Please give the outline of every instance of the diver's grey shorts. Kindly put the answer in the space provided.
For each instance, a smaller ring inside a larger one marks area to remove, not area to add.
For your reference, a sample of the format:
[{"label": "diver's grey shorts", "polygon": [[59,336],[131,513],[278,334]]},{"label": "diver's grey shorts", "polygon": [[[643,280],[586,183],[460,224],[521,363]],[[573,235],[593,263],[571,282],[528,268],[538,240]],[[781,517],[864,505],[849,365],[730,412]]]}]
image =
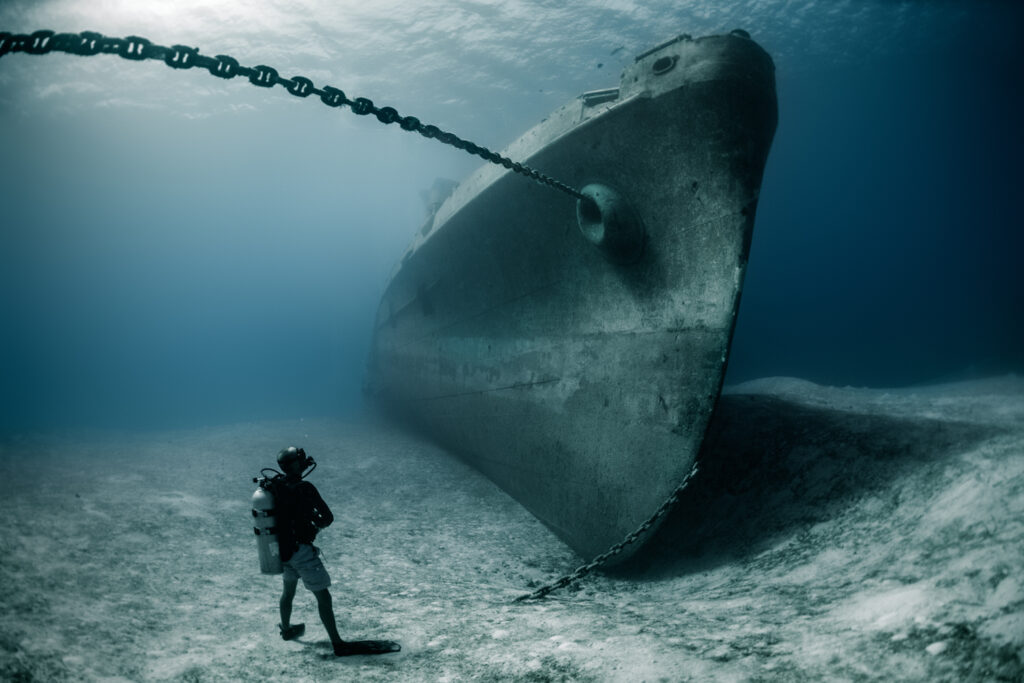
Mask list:
[{"label": "diver's grey shorts", "polygon": [[313,592],[328,588],[331,583],[329,575],[320,558],[318,549],[309,544],[300,544],[298,549],[287,562],[283,562],[283,577],[285,581],[296,581],[301,578],[305,587]]}]

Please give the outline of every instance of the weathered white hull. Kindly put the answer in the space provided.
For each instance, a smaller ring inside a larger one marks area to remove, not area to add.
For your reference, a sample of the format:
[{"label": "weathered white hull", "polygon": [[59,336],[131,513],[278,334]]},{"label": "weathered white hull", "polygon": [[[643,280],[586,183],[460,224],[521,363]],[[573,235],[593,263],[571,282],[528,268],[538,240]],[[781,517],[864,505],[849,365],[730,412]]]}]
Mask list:
[{"label": "weathered white hull", "polygon": [[408,249],[381,301],[367,377],[367,392],[486,473],[583,556],[594,556],[619,541],[653,513],[689,472],[699,449],[723,379],[747,259],[761,177],[776,123],[774,68],[766,52],[744,35],[675,40],[641,57],[624,72],[619,91],[580,97],[556,112],[505,151],[508,156],[576,187],[597,183],[616,189],[637,214],[645,235],[638,261],[621,264],[583,238],[573,199],[494,165],[485,166],[456,189]]}]

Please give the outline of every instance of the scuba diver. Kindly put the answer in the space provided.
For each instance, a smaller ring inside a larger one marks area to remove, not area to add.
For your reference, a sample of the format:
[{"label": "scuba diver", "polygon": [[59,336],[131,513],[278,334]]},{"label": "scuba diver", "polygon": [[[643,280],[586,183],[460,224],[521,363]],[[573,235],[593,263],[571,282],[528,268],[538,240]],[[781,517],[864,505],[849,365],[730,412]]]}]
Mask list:
[{"label": "scuba diver", "polygon": [[276,457],[284,477],[273,490],[277,501],[277,521],[278,541],[283,569],[283,591],[280,601],[280,631],[282,639],[289,640],[302,635],[305,629],[304,624],[290,624],[293,600],[299,578],[316,598],[319,614],[330,639],[336,655],[342,655],[345,648],[337,629],[329,587],[331,583],[330,577],[321,560],[319,550],[313,543],[319,530],[328,527],[333,521],[333,515],[314,485],[302,479],[303,472],[314,463],[307,457],[303,449],[292,446],[284,449]]},{"label": "scuba diver", "polygon": [[317,533],[331,524],[334,516],[314,485],[304,479],[317,465],[301,448],[289,447],[280,451],[276,459],[282,473],[253,480],[260,484],[253,498],[253,515],[257,520],[256,532],[262,573],[271,574],[282,573],[283,591],[280,600],[280,635],[285,641],[303,636],[306,627],[303,623],[291,624],[292,605],[299,579],[316,597],[319,614],[336,656],[389,654],[401,651],[400,643],[388,640],[343,641],[338,632],[329,588],[331,579],[320,557],[320,551],[314,544]]}]

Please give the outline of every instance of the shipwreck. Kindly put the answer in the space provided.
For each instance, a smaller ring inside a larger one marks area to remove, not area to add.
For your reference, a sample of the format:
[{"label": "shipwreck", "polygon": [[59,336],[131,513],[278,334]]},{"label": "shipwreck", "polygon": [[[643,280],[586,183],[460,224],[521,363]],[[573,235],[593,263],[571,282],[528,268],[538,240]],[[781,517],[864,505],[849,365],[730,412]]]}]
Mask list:
[{"label": "shipwreck", "polygon": [[721,389],[742,290],[762,176],[778,118],[773,65],[770,56],[743,31],[694,39],[683,35],[640,55],[623,71],[618,87],[587,92],[554,112],[502,152],[580,188],[586,199],[576,202],[496,165],[485,165],[449,193],[418,232],[390,278],[377,314],[365,388],[371,397],[479,469],[522,504],[582,556],[592,557],[625,538],[656,511],[692,469]]}]

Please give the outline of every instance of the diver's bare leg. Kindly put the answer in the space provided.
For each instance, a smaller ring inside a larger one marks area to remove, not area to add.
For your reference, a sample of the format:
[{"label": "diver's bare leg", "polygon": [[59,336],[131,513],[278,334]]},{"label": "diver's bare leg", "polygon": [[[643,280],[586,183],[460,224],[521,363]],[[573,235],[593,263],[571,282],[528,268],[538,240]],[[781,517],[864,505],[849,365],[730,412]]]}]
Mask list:
[{"label": "diver's bare leg", "polygon": [[337,630],[335,616],[333,610],[332,599],[328,589],[325,588],[313,593],[317,600],[320,617],[328,634],[331,641],[332,645],[337,645],[343,642]]},{"label": "diver's bare leg", "polygon": [[281,628],[286,629],[289,627],[293,601],[295,595],[298,578],[293,579],[285,578],[283,581],[283,592],[280,601],[280,606]]}]

